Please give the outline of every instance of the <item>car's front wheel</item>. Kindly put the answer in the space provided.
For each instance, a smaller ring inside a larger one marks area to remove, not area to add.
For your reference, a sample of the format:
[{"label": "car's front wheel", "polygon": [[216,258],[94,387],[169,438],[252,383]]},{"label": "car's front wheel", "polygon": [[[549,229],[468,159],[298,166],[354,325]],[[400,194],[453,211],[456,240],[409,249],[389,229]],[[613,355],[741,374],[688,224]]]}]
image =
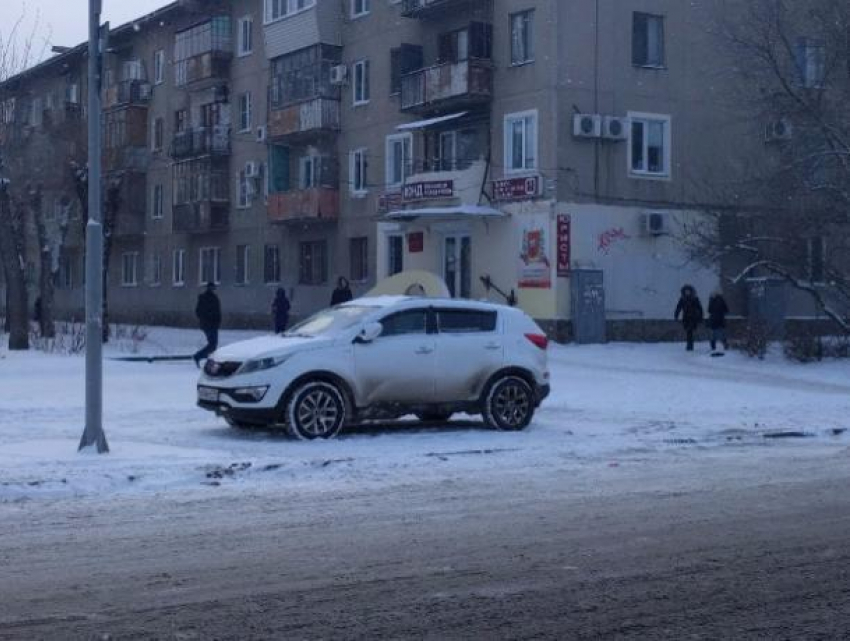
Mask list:
[{"label": "car's front wheel", "polygon": [[327,439],[334,438],[345,424],[347,416],[347,405],[343,393],[334,384],[324,381],[309,381],[299,386],[291,396],[287,410],[287,428],[292,435],[303,440]]},{"label": "car's front wheel", "polygon": [[531,386],[522,378],[512,375],[507,375],[495,380],[489,387],[485,395],[483,405],[483,414],[486,424],[499,430],[512,431],[524,430],[530,423],[533,417],[535,408],[534,393]]}]

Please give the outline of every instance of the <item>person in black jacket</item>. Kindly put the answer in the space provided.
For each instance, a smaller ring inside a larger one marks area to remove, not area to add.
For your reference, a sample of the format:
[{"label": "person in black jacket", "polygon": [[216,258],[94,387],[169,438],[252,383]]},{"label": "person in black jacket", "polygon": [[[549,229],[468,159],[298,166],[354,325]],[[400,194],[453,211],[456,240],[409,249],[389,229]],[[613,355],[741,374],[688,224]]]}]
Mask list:
[{"label": "person in black jacket", "polygon": [[716,351],[718,340],[722,343],[724,350],[728,349],[726,330],[726,317],[730,310],[725,300],[720,291],[715,291],[710,297],[708,305],[708,327],[711,331],[711,337],[710,341],[712,351]]},{"label": "person in black jacket", "polygon": [[349,282],[345,277],[339,277],[337,287],[332,293],[331,302],[332,307],[352,300],[353,296]]},{"label": "person in black jacket", "polygon": [[206,286],[206,290],[198,297],[195,312],[198,319],[200,328],[206,336],[207,345],[196,353],[193,357],[196,366],[200,367],[200,361],[205,359],[217,349],[219,331],[221,324],[221,308],[219,299],[215,293],[215,283],[209,282]]},{"label": "person in black jacket", "polygon": [[272,313],[275,333],[279,334],[284,332],[288,324],[290,308],[290,302],[283,288],[279,286],[272,304]]},{"label": "person in black jacket", "polygon": [[694,287],[690,285],[685,285],[681,290],[681,296],[675,311],[674,319],[678,320],[681,314],[683,327],[686,333],[686,347],[687,351],[694,351],[694,333],[704,318],[704,314],[702,305],[697,295]]}]

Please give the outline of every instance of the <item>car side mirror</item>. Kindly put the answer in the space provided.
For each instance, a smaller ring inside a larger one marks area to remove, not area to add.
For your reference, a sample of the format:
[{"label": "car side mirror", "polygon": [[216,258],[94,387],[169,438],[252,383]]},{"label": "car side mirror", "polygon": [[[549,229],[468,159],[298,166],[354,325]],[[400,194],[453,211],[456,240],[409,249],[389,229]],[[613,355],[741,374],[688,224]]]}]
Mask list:
[{"label": "car side mirror", "polygon": [[354,342],[360,344],[367,344],[371,343],[379,337],[383,331],[383,327],[381,323],[377,322],[372,322],[365,325],[357,335]]}]

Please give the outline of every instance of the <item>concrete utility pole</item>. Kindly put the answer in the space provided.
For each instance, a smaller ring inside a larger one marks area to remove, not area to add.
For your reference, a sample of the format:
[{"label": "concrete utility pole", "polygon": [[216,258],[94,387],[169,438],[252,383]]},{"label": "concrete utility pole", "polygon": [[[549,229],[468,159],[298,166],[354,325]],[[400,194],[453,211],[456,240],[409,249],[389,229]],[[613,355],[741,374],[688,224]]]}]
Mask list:
[{"label": "concrete utility pole", "polygon": [[101,31],[100,23],[102,0],[89,0],[88,103],[88,203],[89,215],[86,231],[86,405],[85,429],[80,442],[79,451],[96,445],[98,453],[108,453],[109,450],[102,424],[102,356],[103,246],[101,166],[102,162],[101,119],[102,109],[101,100],[104,42],[106,31]]}]

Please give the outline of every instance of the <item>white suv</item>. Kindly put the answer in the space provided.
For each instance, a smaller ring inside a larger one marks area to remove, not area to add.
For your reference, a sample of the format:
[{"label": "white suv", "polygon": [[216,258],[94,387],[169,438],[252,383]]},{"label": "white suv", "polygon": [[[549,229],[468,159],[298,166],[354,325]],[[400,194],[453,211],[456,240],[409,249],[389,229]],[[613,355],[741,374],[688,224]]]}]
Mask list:
[{"label": "white suv", "polygon": [[347,424],[365,420],[394,419],[411,413],[426,421],[445,421],[455,412],[482,414],[487,424],[502,430],[521,430],[528,426],[536,409],[549,392],[549,374],[547,364],[547,337],[535,322],[519,309],[476,302],[399,297],[362,298],[318,313],[285,333],[241,342],[219,349],[206,363],[198,384],[198,405],[224,417],[234,427],[285,425],[292,435],[302,439],[333,438]]}]

